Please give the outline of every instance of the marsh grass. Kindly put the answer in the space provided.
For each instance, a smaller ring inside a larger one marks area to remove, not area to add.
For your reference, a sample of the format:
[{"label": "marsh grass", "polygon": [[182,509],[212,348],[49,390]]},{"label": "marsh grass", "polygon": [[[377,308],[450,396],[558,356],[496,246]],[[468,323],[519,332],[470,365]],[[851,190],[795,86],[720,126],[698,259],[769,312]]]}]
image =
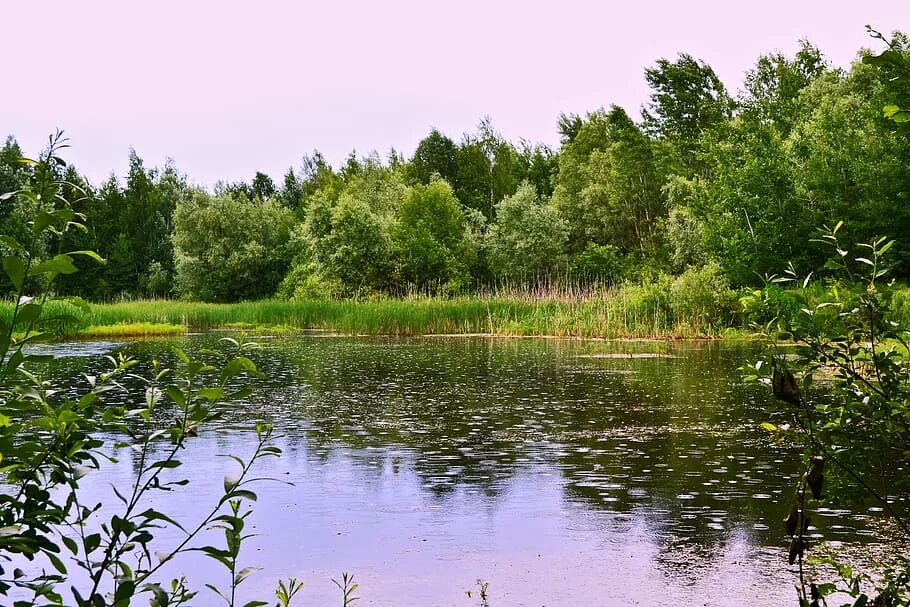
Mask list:
[{"label": "marsh grass", "polygon": [[[223,330],[280,335],[306,330],[319,330],[348,335],[377,335],[490,334],[509,336],[543,336],[601,338],[735,338],[749,336],[749,318],[742,313],[737,293],[728,289],[716,289],[707,283],[668,278],[642,284],[629,284],[583,289],[504,288],[477,296],[448,298],[421,296],[356,300],[266,300],[225,304],[162,300],[142,300],[91,305],[91,312],[87,314],[74,305],[58,301],[46,305],[45,316],[51,319],[69,315],[75,319],[61,322],[65,335],[95,337],[173,335],[190,330]],[[910,317],[910,288],[894,292],[894,315],[906,320]],[[11,304],[0,304],[0,318],[11,314]]]}]

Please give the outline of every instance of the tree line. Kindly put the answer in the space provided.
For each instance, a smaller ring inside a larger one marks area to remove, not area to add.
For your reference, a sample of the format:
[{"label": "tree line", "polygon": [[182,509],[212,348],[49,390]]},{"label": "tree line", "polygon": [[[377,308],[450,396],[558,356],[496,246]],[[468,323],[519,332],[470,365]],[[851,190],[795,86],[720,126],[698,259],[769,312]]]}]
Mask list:
[{"label": "tree line", "polygon": [[[687,54],[659,60],[644,72],[651,93],[638,121],[616,104],[581,115],[559,115],[559,148],[502,138],[488,118],[457,140],[433,128],[408,159],[394,151],[386,157],[350,155],[340,167],[332,167],[318,151],[305,157],[278,181],[258,171],[249,182],[219,183],[210,191],[196,187],[171,163],[151,169],[132,151],[124,180],[113,175],[101,185],[90,184],[73,165],[57,168],[65,179],[88,192],[77,207],[89,230],[67,235],[69,248],[99,251],[107,264],[83,263],[77,278],[59,277],[57,291],[96,300],[124,297],[179,297],[211,301],[231,301],[269,297],[329,297],[412,293],[461,294],[494,284],[528,285],[544,279],[580,283],[643,280],[708,267],[733,287],[753,285],[792,262],[799,269],[821,266],[825,253],[807,241],[816,228],[843,220],[843,237],[859,243],[881,236],[903,240],[910,221],[910,141],[883,107],[907,107],[910,90],[888,62],[870,60],[867,50],[847,70],[830,65],[817,48],[804,40],[795,54],[766,53],[748,72],[741,90],[731,94],[708,64]],[[0,192],[18,190],[41,178],[32,165],[17,162],[23,151],[11,135],[0,151]],[[34,202],[0,203],[0,234],[26,235]],[[910,276],[910,246],[895,254],[896,277]],[[890,52],[910,58],[910,40],[898,32],[890,41]]]}]

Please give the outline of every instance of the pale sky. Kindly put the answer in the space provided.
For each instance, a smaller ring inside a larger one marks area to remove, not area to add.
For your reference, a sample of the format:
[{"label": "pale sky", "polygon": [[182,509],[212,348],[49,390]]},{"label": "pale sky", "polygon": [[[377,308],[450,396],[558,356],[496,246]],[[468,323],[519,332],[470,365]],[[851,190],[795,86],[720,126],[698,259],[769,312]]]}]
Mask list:
[{"label": "pale sky", "polygon": [[903,1],[655,1],[649,2],[420,0],[287,2],[267,1],[40,1],[0,0],[0,38],[3,50],[0,93],[0,135],[14,134],[27,153],[36,154],[54,128],[64,128],[73,146],[66,156],[96,184],[114,171],[123,176],[130,146],[150,165],[161,165],[168,156],[198,185],[212,185],[217,180],[249,179],[259,169],[279,180],[289,166],[299,166],[301,156],[317,148],[335,165],[351,151],[388,153],[390,146],[408,155],[433,126],[457,140],[487,114],[504,137],[558,144],[556,121],[560,112],[584,113],[617,102],[635,117],[648,95],[642,71],[660,58],[687,52],[708,62],[733,92],[760,54],[776,50],[792,55],[800,38],[809,38],[834,65],[847,66],[861,46],[879,46],[865,34],[866,22],[885,32],[910,29],[910,10]]}]

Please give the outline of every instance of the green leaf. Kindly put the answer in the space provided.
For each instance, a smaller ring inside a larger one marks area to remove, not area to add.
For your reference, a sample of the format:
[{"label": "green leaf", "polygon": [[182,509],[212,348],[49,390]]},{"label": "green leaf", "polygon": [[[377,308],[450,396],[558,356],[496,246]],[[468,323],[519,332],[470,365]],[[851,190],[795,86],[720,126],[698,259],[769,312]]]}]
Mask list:
[{"label": "green leaf", "polygon": [[240,481],[239,477],[235,475],[226,475],[223,480],[224,489],[225,493],[231,493]]},{"label": "green leaf", "polygon": [[62,536],[61,539],[64,544],[70,551],[74,555],[78,554],[78,544],[72,537]]},{"label": "green leaf", "polygon": [[251,567],[246,567],[239,571],[235,576],[234,580],[234,584],[237,585],[241,584],[244,580],[252,574],[262,569],[259,567],[249,566]]},{"label": "green leaf", "polygon": [[59,254],[50,259],[43,262],[34,267],[33,272],[37,274],[45,273],[58,274],[72,274],[79,271],[73,263],[72,258],[67,255]]},{"label": "green leaf", "polygon": [[249,490],[239,489],[228,492],[230,493],[223,495],[222,502],[235,499],[246,499],[250,501],[257,501],[257,495],[253,492]]},{"label": "green leaf", "polygon": [[93,251],[89,250],[79,250],[77,251],[71,251],[66,254],[70,256],[76,255],[85,256],[90,258],[97,262],[103,264],[107,261],[97,253]]},{"label": "green leaf", "polygon": [[27,303],[19,308],[19,312],[16,318],[16,326],[28,325],[38,320],[41,314],[42,306],[36,303]]},{"label": "green leaf", "polygon": [[768,422],[763,422],[759,425],[764,429],[771,432],[775,432],[779,430],[778,426],[775,425]]},{"label": "green leaf", "polygon": [[51,553],[47,552],[45,554],[52,565],[58,572],[62,574],[66,574],[67,572],[66,566],[64,564],[57,556]]},{"label": "green leaf", "polygon": [[5,272],[10,279],[17,291],[21,291],[22,287],[24,283],[26,270],[25,263],[18,256],[5,256],[2,264]]},{"label": "green leaf", "polygon": [[212,401],[220,399],[224,396],[224,390],[221,388],[215,387],[206,388],[200,389],[197,393],[198,397],[204,398],[209,401]]},{"label": "green leaf", "polygon": [[228,380],[244,372],[245,372],[255,375],[259,375],[258,371],[253,361],[245,357],[237,357],[228,362],[222,371],[220,378],[220,383],[223,384]]},{"label": "green leaf", "polygon": [[91,314],[91,307],[85,300],[80,297],[72,296],[73,297],[68,297],[64,300],[75,306],[82,312],[86,314]]},{"label": "green leaf", "polygon": [[122,580],[118,585],[114,597],[115,605],[129,605],[128,601],[133,595],[135,591],[135,583],[131,580]]}]

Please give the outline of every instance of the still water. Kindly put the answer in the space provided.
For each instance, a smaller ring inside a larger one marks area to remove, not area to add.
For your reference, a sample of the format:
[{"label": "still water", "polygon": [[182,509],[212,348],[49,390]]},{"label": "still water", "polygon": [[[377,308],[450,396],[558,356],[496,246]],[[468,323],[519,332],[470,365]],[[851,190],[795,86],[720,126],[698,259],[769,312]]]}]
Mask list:
[{"label": "still water", "polygon": [[[219,454],[249,455],[256,437],[247,427],[258,419],[275,424],[283,457],[262,462],[256,472],[288,482],[261,483],[242,564],[264,567],[241,587],[243,597],[269,597],[277,579],[292,576],[305,581],[301,605],[341,604],[334,582],[343,571],[354,573],[361,605],[479,605],[477,580],[486,580],[492,606],[627,605],[793,605],[795,571],[786,564],[786,541],[781,526],[796,477],[800,453],[769,440],[759,422],[784,422],[761,387],[742,385],[738,368],[757,353],[750,344],[622,343],[525,339],[454,338],[380,339],[297,336],[262,340],[263,348],[252,355],[267,378],[256,383],[255,395],[191,441],[179,474],[191,482],[179,495],[155,498],[163,510],[189,524],[219,497],[224,474],[234,472],[230,461]],[[217,334],[161,341],[61,344],[44,347],[59,358],[49,373],[59,379],[100,370],[100,355],[123,352],[144,360],[174,360],[168,348],[175,344],[191,352],[217,346]],[[821,509],[813,532],[846,546],[878,543],[874,513]],[[86,493],[113,504],[110,483],[128,482],[134,470],[128,453],[122,451],[119,462],[84,478]],[[202,558],[171,564],[170,574],[185,573],[194,586],[226,574]],[[203,591],[192,604],[217,605],[216,597]]]}]

